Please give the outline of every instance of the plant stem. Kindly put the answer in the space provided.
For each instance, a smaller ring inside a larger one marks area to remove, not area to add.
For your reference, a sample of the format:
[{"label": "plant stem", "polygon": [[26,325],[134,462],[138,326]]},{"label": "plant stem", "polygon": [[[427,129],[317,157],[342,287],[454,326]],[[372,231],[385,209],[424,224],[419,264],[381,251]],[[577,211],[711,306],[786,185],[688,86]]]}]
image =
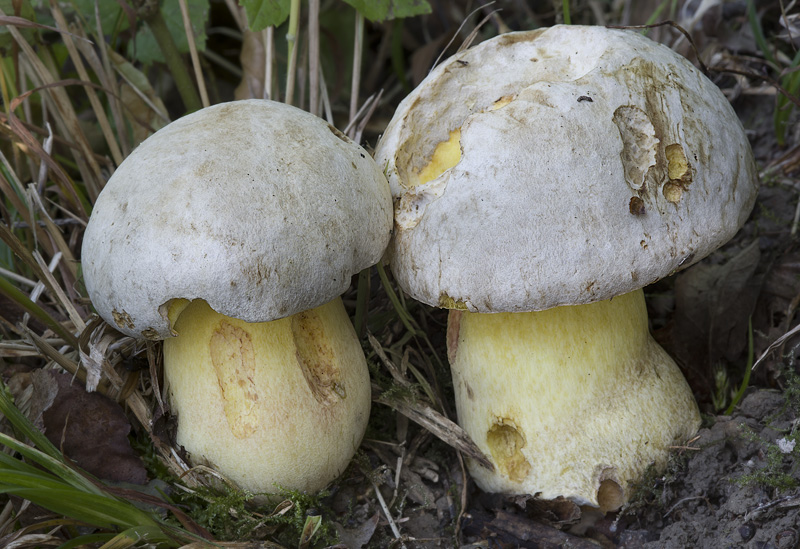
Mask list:
[{"label": "plant stem", "polygon": [[288,31],[286,37],[288,48],[288,61],[287,72],[286,89],[284,103],[291,105],[293,100],[298,43],[298,39],[300,12],[300,0],[291,0]]},{"label": "plant stem", "polygon": [[154,10],[146,6],[137,10],[137,14],[143,19],[152,32],[176,85],[187,112],[194,112],[202,107],[201,101],[193,81],[184,63],[180,53],[171,35],[161,12],[160,7],[156,6]]}]

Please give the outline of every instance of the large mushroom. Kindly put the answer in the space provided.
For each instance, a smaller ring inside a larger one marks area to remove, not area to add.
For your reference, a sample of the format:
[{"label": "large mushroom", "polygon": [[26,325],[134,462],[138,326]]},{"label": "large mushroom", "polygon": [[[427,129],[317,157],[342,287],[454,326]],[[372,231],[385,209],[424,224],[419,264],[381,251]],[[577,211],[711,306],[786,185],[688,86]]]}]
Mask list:
[{"label": "large mushroom", "polygon": [[392,231],[391,198],[385,176],[366,152],[329,124],[299,109],[271,101],[251,100],[214,105],[175,121],[148,138],[117,169],[96,201],[84,238],[82,253],[85,282],[96,311],[120,331],[138,338],[164,339],[164,368],[172,409],[178,418],[177,443],[185,448],[194,463],[210,464],[241,487],[254,492],[274,492],[279,488],[318,491],[343,471],[361,442],[370,411],[370,381],[362,349],[339,296],[348,288],[352,275],[380,260]]},{"label": "large mushroom", "polygon": [[502,35],[457,54],[440,65],[402,102],[376,148],[376,161],[386,170],[395,202],[396,231],[389,251],[392,271],[399,285],[416,300],[449,309],[448,344],[459,422],[495,465],[494,472],[473,463],[470,470],[478,485],[487,491],[566,498],[606,510],[618,509],[649,465],[664,466],[670,446],[684,443],[699,428],[700,418],[691,390],[674,362],[649,334],[642,287],[696,262],[731,238],[747,218],[756,197],[757,179],[752,153],[738,118],[719,89],[683,57],[635,32],[597,27],[561,26]]}]

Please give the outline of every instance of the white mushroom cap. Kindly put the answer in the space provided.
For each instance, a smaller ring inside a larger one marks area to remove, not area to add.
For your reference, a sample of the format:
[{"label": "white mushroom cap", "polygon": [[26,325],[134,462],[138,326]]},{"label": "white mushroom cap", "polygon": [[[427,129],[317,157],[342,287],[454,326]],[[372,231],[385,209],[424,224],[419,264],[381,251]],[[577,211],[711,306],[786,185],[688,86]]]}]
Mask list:
[{"label": "white mushroom cap", "polygon": [[83,241],[83,271],[88,291],[99,314],[129,335],[162,338],[172,336],[164,305],[174,298],[203,299],[217,312],[249,322],[270,321],[321,305],[344,293],[354,273],[379,261],[390,238],[392,223],[391,199],[385,177],[367,152],[324,121],[297,108],[265,100],[248,100],[214,105],[173,122],[143,142],[116,170],[97,200]]},{"label": "white mushroom cap", "polygon": [[[734,235],[747,218],[756,197],[757,175],[750,147],[738,118],[721,91],[685,58],[635,32],[594,27],[559,26],[548,29],[502,35],[458,54],[437,67],[399,107],[376,149],[376,161],[387,173],[395,200],[396,232],[390,248],[392,270],[399,284],[413,297],[429,304],[480,312],[521,312],[602,300],[638,289],[703,258]],[[420,174],[434,157],[434,151],[460,128],[460,158],[428,182]]]}]

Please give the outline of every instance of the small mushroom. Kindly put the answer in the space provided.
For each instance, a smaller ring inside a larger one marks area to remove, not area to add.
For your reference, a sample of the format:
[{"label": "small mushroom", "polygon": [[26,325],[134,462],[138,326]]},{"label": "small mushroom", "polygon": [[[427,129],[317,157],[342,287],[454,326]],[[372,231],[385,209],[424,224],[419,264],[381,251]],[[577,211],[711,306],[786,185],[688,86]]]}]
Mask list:
[{"label": "small mushroom", "polygon": [[120,331],[133,337],[164,340],[164,370],[171,408],[178,420],[177,440],[195,464],[210,464],[241,487],[254,492],[273,492],[280,488],[318,491],[343,471],[361,442],[371,408],[370,381],[362,349],[339,296],[348,288],[353,274],[379,261],[389,240],[392,223],[391,199],[386,179],[370,155],[324,121],[294,107],[269,101],[249,100],[214,105],[173,122],[142,143],[117,169],[97,199],[84,238],[82,256],[86,286],[97,312]]},{"label": "small mushroom", "polygon": [[386,168],[395,202],[396,229],[388,254],[395,280],[411,297],[431,305],[449,308],[448,344],[459,422],[496,466],[494,472],[472,463],[470,473],[485,491],[537,495],[549,499],[561,496],[606,510],[619,508],[649,465],[665,466],[670,446],[683,444],[697,430],[701,419],[690,389],[673,360],[650,336],[642,287],[700,260],[732,237],[745,221],[754,203],[758,183],[752,153],[738,118],[720,90],[684,58],[635,32],[595,27],[561,26],[502,35],[458,54],[441,64],[402,102],[376,148],[376,161]]}]

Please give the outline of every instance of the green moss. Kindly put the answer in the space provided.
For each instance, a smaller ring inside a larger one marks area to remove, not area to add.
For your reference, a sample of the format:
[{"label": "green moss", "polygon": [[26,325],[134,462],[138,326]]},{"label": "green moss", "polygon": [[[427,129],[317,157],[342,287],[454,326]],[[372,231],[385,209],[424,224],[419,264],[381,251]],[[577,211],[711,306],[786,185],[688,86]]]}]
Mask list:
[{"label": "green moss", "polygon": [[[795,442],[794,449],[788,453],[784,452],[775,442],[761,440],[757,434],[748,429],[743,429],[743,436],[752,441],[761,444],[764,457],[764,465],[758,468],[751,473],[738,477],[733,481],[742,486],[746,486],[755,484],[782,492],[794,489],[800,484],[791,474],[786,472],[787,468],[791,470],[797,467],[796,461],[800,452],[800,445],[798,445],[800,434],[796,433],[790,436],[785,437],[787,441]],[[788,465],[791,460],[796,465]]]}]

